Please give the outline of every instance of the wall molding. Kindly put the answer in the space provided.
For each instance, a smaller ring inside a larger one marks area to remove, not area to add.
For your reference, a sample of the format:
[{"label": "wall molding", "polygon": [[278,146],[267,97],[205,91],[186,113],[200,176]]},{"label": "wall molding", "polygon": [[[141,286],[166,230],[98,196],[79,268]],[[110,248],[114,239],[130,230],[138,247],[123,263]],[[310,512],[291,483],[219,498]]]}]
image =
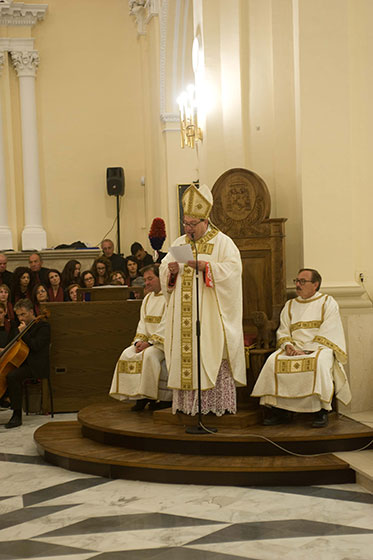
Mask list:
[{"label": "wall molding", "polygon": [[8,52],[15,51],[34,51],[34,44],[35,38],[0,38],[0,51],[4,51]]},{"label": "wall molding", "polygon": [[[331,295],[338,303],[341,309],[373,309],[373,304],[364,288],[359,285],[335,286],[323,286],[322,284],[320,291],[325,294]],[[287,289],[287,295],[288,299],[296,297],[295,289],[292,287]]]},{"label": "wall molding", "polygon": [[[159,54],[160,58],[159,62],[160,74],[160,118],[163,123],[180,123],[180,117],[178,113],[168,112],[166,110],[166,69],[167,47],[167,32],[168,10],[168,0],[163,0],[160,15],[160,52]],[[164,132],[169,130],[164,129]]]},{"label": "wall molding", "polygon": [[23,2],[15,2],[12,0],[2,0],[0,3],[0,25],[5,26],[28,26],[35,25],[38,21],[42,21],[44,18],[49,4],[26,4]]}]

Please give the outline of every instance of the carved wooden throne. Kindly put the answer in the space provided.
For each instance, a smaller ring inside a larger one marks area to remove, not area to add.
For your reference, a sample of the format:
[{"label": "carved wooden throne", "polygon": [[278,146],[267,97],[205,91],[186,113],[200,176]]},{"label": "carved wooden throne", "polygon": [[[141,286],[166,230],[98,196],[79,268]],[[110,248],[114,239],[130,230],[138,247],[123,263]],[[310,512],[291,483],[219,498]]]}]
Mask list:
[{"label": "carved wooden throne", "polygon": [[274,334],[278,324],[279,314],[286,300],[284,240],[285,236],[284,229],[286,218],[269,219],[271,204],[270,195],[267,187],[263,180],[253,172],[245,169],[236,168],[226,171],[215,183],[212,190],[214,199],[211,220],[218,228],[232,238],[240,250],[243,267],[243,322],[246,344],[248,345],[256,339],[256,348],[249,351],[250,367],[248,371],[248,385],[244,392],[246,396],[250,393],[256,378],[268,354],[274,350]]}]

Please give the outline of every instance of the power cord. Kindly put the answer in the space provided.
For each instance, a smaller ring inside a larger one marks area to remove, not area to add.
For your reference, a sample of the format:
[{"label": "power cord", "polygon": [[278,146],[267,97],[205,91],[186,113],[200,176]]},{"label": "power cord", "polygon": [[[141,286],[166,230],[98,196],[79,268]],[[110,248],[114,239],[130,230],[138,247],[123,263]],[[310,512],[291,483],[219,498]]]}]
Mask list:
[{"label": "power cord", "polygon": [[[107,237],[111,232],[115,226],[117,222],[118,216],[116,216],[110,229],[105,234],[96,246],[100,246],[103,240],[107,238]],[[119,212],[120,214],[121,206],[121,199],[119,199]]]},{"label": "power cord", "polygon": [[[299,453],[294,452],[284,447],[267,437],[260,434],[250,433],[244,433],[239,436],[245,435],[244,436],[262,439],[281,450],[290,455],[300,457],[316,457],[320,456],[329,455],[336,452],[331,451],[327,452],[309,454]],[[351,452],[358,452],[362,451],[366,449],[373,444],[373,438],[370,442],[363,446],[363,447],[347,451]],[[224,433],[224,436],[230,437],[234,439],[237,438],[237,434],[230,433]],[[215,432],[210,431],[206,429],[207,432],[215,435]]]}]

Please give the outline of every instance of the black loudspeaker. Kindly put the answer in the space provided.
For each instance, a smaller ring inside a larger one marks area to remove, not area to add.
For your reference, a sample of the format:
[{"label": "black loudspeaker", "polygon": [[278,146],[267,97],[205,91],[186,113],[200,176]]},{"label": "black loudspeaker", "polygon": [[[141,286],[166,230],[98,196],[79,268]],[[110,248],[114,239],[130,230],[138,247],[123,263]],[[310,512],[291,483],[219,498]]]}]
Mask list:
[{"label": "black loudspeaker", "polygon": [[107,168],[106,176],[107,186],[107,191],[108,195],[113,196],[123,196],[125,189],[125,179],[124,172],[123,168],[119,167],[114,167],[112,168]]}]

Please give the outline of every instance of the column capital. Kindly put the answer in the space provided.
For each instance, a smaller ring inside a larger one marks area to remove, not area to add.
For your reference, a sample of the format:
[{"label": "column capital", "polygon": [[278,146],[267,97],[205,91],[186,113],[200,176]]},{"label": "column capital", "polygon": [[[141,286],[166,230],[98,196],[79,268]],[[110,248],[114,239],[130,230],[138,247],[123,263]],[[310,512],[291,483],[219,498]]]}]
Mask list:
[{"label": "column capital", "polygon": [[139,36],[140,35],[146,35],[146,26],[149,22],[154,16],[159,14],[159,0],[128,0],[130,15],[134,16],[136,21]]},{"label": "column capital", "polygon": [[13,65],[16,70],[18,77],[23,77],[36,76],[36,71],[40,61],[39,54],[37,50],[12,50],[10,53]]}]

